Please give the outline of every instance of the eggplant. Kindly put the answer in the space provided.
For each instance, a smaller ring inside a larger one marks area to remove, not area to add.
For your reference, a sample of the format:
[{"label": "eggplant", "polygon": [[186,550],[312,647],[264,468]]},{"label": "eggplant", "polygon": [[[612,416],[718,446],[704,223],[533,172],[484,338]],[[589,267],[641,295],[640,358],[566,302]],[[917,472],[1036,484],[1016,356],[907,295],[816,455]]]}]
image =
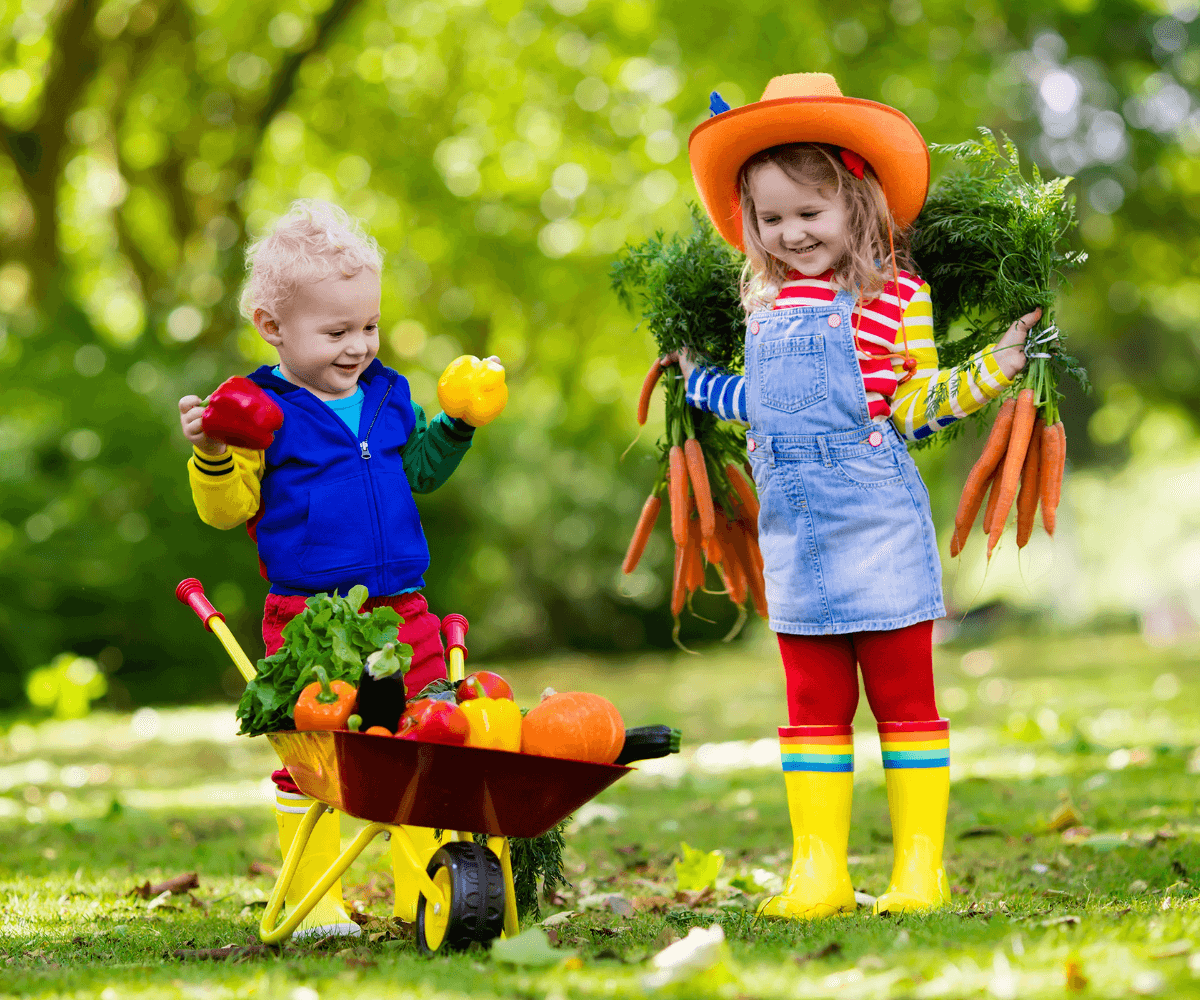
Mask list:
[{"label": "eggplant", "polygon": [[372,726],[381,726],[395,733],[406,706],[405,676],[411,664],[411,645],[389,643],[368,657],[359,681],[357,696],[356,712],[361,718],[361,727],[363,731]]},{"label": "eggplant", "polygon": [[634,761],[660,758],[680,751],[682,732],[662,724],[627,729],[622,750],[614,762],[619,765],[624,765]]}]

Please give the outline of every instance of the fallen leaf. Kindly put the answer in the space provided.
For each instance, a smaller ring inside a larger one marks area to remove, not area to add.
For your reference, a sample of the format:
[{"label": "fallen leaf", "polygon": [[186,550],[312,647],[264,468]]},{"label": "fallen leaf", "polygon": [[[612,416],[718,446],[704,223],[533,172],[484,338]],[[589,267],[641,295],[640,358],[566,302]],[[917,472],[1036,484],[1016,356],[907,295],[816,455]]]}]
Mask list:
[{"label": "fallen leaf", "polygon": [[1069,960],[1065,966],[1065,986],[1068,991],[1080,991],[1086,988],[1088,981],[1082,974],[1080,963],[1074,960]]},{"label": "fallen leaf", "polygon": [[255,860],[250,863],[249,868],[249,875],[252,877],[262,875],[268,876],[275,879],[278,875],[278,869],[271,865],[265,862]]},{"label": "fallen leaf", "polygon": [[192,872],[187,874],[176,876],[154,886],[148,881],[141,886],[135,887],[126,895],[136,895],[144,899],[149,899],[158,896],[167,891],[176,892],[200,887],[198,873]]},{"label": "fallen leaf", "polygon": [[713,886],[707,886],[697,891],[678,891],[675,895],[675,901],[682,904],[691,910],[713,901],[715,894]]},{"label": "fallen leaf", "polygon": [[1041,922],[1041,926],[1046,927],[1065,925],[1076,925],[1080,923],[1082,919],[1078,916],[1069,914],[1048,919]]},{"label": "fallen leaf", "polygon": [[573,917],[577,915],[576,911],[566,910],[548,917],[541,921],[541,926],[545,928],[551,928],[565,923]]},{"label": "fallen leaf", "polygon": [[497,938],[492,943],[491,953],[494,960],[518,966],[541,967],[556,965],[565,958],[572,956],[574,952],[554,948],[550,943],[547,934],[539,928],[533,927],[511,938]]},{"label": "fallen leaf", "polygon": [[1082,824],[1083,818],[1070,798],[1066,795],[1051,815],[1048,824],[1049,830],[1060,831]]},{"label": "fallen leaf", "polygon": [[832,941],[823,947],[814,951],[801,955],[797,955],[793,956],[793,960],[798,964],[802,964],[840,954],[843,950],[840,942]]},{"label": "fallen leaf", "polygon": [[632,902],[633,909],[638,912],[658,912],[666,909],[673,902],[673,898],[665,895],[649,895],[651,896],[635,897]]},{"label": "fallen leaf", "polygon": [[1181,939],[1167,945],[1152,953],[1150,957],[1156,959],[1163,959],[1175,957],[1190,953],[1193,948],[1193,941],[1186,939]]},{"label": "fallen leaf", "polygon": [[183,949],[170,952],[173,957],[185,960],[222,960],[260,954],[274,953],[275,948],[264,945],[228,945],[223,947],[211,949]]},{"label": "fallen leaf", "polygon": [[964,830],[958,834],[958,839],[967,839],[997,836],[1003,837],[1005,834],[1001,828],[994,826],[976,826]]},{"label": "fallen leaf", "polygon": [[691,848],[686,842],[681,842],[682,858],[674,863],[678,890],[683,891],[701,890],[707,887],[713,887],[724,863],[724,854],[717,850],[705,852]]}]

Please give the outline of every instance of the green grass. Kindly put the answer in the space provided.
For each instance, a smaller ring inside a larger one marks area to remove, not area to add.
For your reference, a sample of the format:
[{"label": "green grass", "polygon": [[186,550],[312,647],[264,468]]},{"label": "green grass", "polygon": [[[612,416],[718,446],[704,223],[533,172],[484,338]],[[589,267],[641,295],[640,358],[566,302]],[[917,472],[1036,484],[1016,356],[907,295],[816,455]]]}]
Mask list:
[{"label": "green grass", "polygon": [[[250,872],[253,862],[279,863],[272,809],[263,781],[276,762],[264,739],[235,738],[228,706],[9,728],[0,753],[0,995],[116,1000],[129,996],[278,997],[293,1000],[344,994],[378,997],[641,996],[649,957],[693,926],[722,925],[729,947],[729,981],[712,973],[678,990],[685,996],[1060,997],[1071,968],[1088,981],[1080,996],[1200,995],[1200,893],[1191,885],[1200,875],[1200,778],[1187,765],[1200,736],[1200,681],[1194,675],[1197,647],[1152,649],[1133,636],[1009,639],[978,650],[952,643],[936,648],[939,692],[953,723],[953,783],[946,856],[954,891],[952,906],[939,914],[876,918],[865,907],[852,917],[806,923],[762,922],[752,916],[758,898],[727,886],[734,876],[785,875],[792,848],[778,765],[756,765],[782,716],[782,683],[776,652],[762,633],[745,648],[622,660],[578,657],[531,665],[497,665],[526,705],[546,686],[596,690],[615,700],[629,725],[668,721],[685,729],[685,755],[622,780],[581,812],[568,837],[569,890],[543,912],[582,911],[554,929],[558,944],[581,960],[545,970],[497,964],[484,949],[427,960],[418,954],[407,928],[390,923],[390,876],[383,847],[369,849],[346,876],[347,896],[371,916],[372,942],[294,945],[213,962],[174,953],[257,943],[257,926],[272,879]],[[890,828],[872,721],[864,706],[860,717],[850,870],[856,889],[876,896],[886,885],[891,863]],[[673,900],[680,841],[726,854],[716,897],[694,909]],[[669,896],[667,908],[625,916],[585,907],[581,900],[611,892],[633,902]],[[129,891],[192,870],[201,886],[155,905]],[[1050,828],[1051,814],[1068,798],[1082,818],[1068,837]],[[344,819],[344,839],[358,826]]]}]

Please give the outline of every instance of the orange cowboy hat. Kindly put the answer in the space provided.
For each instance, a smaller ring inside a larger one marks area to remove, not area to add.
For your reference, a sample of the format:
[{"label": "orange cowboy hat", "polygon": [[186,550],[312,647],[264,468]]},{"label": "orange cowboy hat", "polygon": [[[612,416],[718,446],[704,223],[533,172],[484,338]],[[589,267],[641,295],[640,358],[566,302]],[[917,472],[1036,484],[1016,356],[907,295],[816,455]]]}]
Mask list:
[{"label": "orange cowboy hat", "polygon": [[818,142],[836,145],[860,155],[874,172],[898,224],[909,225],[916,219],[925,201],[929,183],[930,161],[927,146],[915,125],[902,112],[878,102],[843,96],[834,76],[823,73],[797,73],[772,78],[758,102],[716,113],[694,129],[689,139],[689,154],[694,181],[707,211],[720,234],[737,249],[744,249],[738,178],[742,166],[752,155],[773,146],[797,142]]}]

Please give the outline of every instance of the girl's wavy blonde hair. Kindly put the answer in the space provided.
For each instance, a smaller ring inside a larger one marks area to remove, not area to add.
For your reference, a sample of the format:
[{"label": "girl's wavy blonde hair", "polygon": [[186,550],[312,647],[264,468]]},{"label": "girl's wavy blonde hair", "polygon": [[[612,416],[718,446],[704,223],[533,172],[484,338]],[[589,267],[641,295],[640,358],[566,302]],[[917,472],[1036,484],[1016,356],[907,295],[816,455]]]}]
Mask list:
[{"label": "girl's wavy blonde hair", "polygon": [[293,202],[285,215],[279,219],[273,228],[246,249],[247,276],[239,300],[241,314],[252,322],[256,310],[260,308],[276,316],[300,287],[335,275],[350,278],[366,267],[378,275],[382,272],[383,251],[367,232],[363,223],[338,206],[324,201],[301,199]]},{"label": "girl's wavy blonde hair", "polygon": [[[833,191],[847,209],[847,253],[835,266],[834,281],[840,288],[863,299],[877,294],[892,275],[893,266],[913,270],[909,248],[909,230],[896,224],[878,181],[868,168],[861,179],[854,176],[840,159],[840,147],[821,143],[793,143],[771,147],[752,156],[743,166],[739,175],[740,200],[743,222],[743,239],[747,257],[740,284],[741,299],[747,312],[771,306],[790,268],[768,252],[760,238],[750,181],[756,170],[772,162],[795,182]],[[889,241],[889,224],[893,237]]]}]

